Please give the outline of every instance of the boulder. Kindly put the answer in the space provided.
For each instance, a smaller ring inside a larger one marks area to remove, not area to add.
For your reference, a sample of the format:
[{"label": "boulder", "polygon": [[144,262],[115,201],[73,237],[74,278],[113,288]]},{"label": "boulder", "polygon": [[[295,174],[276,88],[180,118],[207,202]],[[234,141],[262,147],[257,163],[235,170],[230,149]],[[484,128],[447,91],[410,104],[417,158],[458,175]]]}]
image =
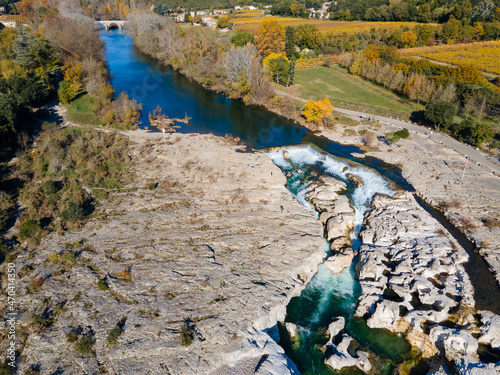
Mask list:
[{"label": "boulder", "polygon": [[332,342],[335,337],[344,329],[345,325],[345,318],[343,317],[337,317],[333,322],[329,324],[328,328],[328,332],[330,337],[329,340],[326,345],[334,347],[333,346]]},{"label": "boulder", "polygon": [[381,300],[377,305],[374,314],[368,319],[367,323],[370,328],[384,328],[392,331],[400,318],[399,309],[399,303],[386,300]]},{"label": "boulder", "polygon": [[288,322],[284,324],[290,338],[291,339],[293,340],[298,334],[298,326],[293,323]]},{"label": "boulder", "polygon": [[324,262],[325,266],[334,274],[340,274],[345,268],[350,266],[352,262],[354,255],[353,251],[349,248],[350,249],[346,249],[342,252],[337,253],[333,255]]},{"label": "boulder", "polygon": [[489,311],[479,311],[482,326],[480,327],[481,335],[478,339],[479,343],[490,345],[494,349],[500,349],[500,316],[493,313]]},{"label": "boulder", "polygon": [[465,330],[449,328],[440,326],[436,326],[431,329],[429,335],[432,341],[436,342],[438,347],[444,350],[445,357],[450,361],[460,362],[463,358],[472,363],[477,362],[478,358],[477,352],[478,346],[478,342],[469,331]]}]

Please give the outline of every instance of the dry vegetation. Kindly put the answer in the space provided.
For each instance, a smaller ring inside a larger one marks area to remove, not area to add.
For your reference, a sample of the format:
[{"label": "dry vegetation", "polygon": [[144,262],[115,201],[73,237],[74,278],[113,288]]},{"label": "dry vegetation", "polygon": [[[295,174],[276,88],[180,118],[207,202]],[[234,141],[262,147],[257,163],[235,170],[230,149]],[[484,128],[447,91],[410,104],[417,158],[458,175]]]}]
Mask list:
[{"label": "dry vegetation", "polygon": [[449,45],[443,45],[428,47],[422,47],[402,50],[402,54],[409,56],[418,56],[434,60],[452,64],[471,64],[476,66],[481,70],[497,74],[500,74],[500,41],[487,41],[474,43]]}]

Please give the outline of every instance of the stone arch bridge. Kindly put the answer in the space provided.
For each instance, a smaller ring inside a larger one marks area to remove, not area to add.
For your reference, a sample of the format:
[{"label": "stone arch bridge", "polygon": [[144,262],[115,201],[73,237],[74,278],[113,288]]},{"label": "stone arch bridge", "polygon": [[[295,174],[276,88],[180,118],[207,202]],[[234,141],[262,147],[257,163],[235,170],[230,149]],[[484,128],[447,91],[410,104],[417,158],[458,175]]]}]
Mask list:
[{"label": "stone arch bridge", "polygon": [[108,21],[96,21],[96,24],[101,26],[107,31],[111,30],[109,29],[118,28],[121,32],[125,26],[127,22],[126,21],[118,20],[112,20]]}]

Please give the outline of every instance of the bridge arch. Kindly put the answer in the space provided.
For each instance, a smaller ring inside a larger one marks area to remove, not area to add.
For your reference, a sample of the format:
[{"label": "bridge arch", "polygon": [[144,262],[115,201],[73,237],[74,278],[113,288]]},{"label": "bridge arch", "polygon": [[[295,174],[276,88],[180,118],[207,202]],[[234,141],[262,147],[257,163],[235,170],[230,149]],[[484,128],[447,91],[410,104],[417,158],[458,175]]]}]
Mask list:
[{"label": "bridge arch", "polygon": [[97,24],[101,26],[107,31],[111,30],[112,29],[118,29],[121,31],[123,31],[124,26],[126,23],[126,21],[116,20],[112,20],[110,21],[96,21],[96,25]]}]

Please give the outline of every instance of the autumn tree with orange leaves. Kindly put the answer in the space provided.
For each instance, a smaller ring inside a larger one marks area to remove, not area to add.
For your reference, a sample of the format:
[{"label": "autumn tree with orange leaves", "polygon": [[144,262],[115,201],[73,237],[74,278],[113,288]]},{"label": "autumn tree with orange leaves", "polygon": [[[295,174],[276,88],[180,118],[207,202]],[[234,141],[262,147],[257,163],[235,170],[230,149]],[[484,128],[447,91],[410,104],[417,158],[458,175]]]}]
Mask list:
[{"label": "autumn tree with orange leaves", "polygon": [[325,99],[314,102],[313,100],[309,100],[309,102],[305,104],[305,108],[302,113],[304,117],[305,117],[307,121],[312,122],[318,123],[325,118],[330,117],[333,111],[333,107],[330,102],[328,98],[323,98]]},{"label": "autumn tree with orange leaves", "polygon": [[262,56],[266,56],[272,53],[281,54],[285,54],[285,29],[278,21],[272,20],[263,21],[259,29],[255,38],[256,43],[258,51]]}]

